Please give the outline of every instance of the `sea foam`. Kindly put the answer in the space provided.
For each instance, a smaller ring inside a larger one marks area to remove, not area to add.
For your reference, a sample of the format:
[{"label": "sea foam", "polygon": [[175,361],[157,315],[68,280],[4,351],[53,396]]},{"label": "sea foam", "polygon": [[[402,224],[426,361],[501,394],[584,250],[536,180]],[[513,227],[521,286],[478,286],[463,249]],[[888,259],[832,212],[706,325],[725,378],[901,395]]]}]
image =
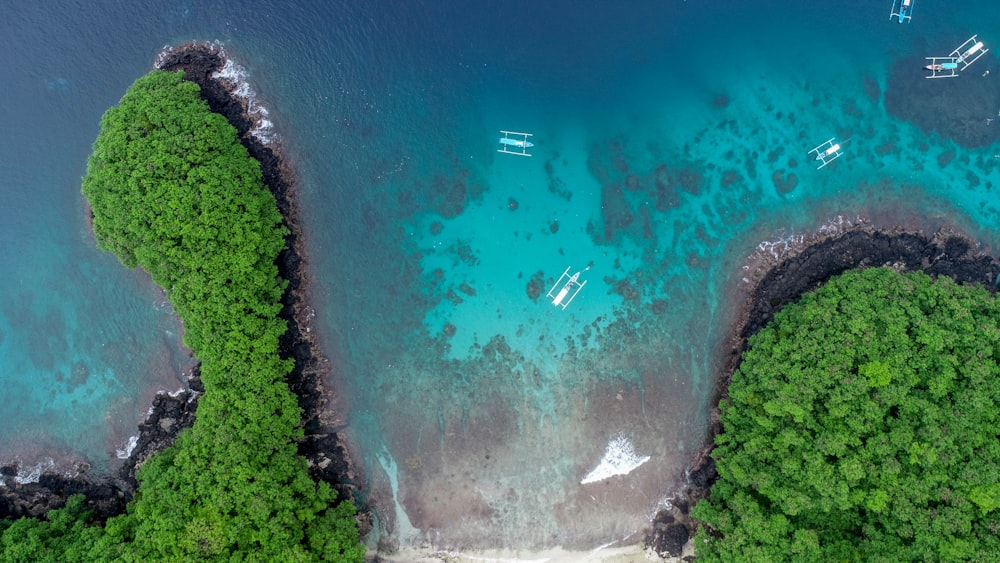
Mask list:
[{"label": "sea foam", "polygon": [[[51,470],[56,465],[53,459],[47,459],[29,467],[19,467],[16,475],[13,476],[13,482],[20,485],[39,482],[40,478],[42,474]],[[0,486],[10,486],[5,477],[0,477]]]},{"label": "sea foam", "polygon": [[132,435],[128,440],[123,449],[116,449],[116,455],[118,459],[128,459],[132,454],[138,442],[139,436],[137,435]]},{"label": "sea foam", "polygon": [[274,139],[273,124],[270,120],[268,110],[259,104],[256,94],[247,81],[247,72],[245,68],[232,60],[220,45],[219,52],[226,62],[221,70],[214,72],[212,77],[226,83],[232,88],[233,94],[244,101],[247,114],[254,124],[249,133],[265,145],[270,145]]},{"label": "sea foam", "polygon": [[783,259],[792,254],[796,254],[809,245],[822,239],[832,237],[866,224],[865,220],[860,216],[852,218],[839,215],[823,223],[814,233],[794,234],[779,238],[775,240],[763,241],[757,247],[756,251],[777,260]]},{"label": "sea foam", "polygon": [[630,440],[623,435],[619,434],[611,439],[606,446],[605,453],[598,466],[586,475],[579,483],[584,484],[598,482],[617,475],[626,475],[650,459],[650,456],[640,456],[635,452],[634,447]]},{"label": "sea foam", "polygon": [[797,233],[761,242],[747,259],[747,263],[742,268],[745,274],[742,278],[743,283],[752,285],[760,281],[759,277],[769,271],[770,267],[796,255],[813,244],[868,225],[868,221],[860,215],[853,217],[846,217],[842,215],[838,215],[824,223],[815,231],[807,233]]},{"label": "sea foam", "polygon": [[[217,41],[209,43],[200,43],[196,45],[210,50],[217,54],[225,61],[223,68],[213,73],[211,77],[226,84],[231,92],[243,102],[246,113],[253,123],[250,134],[266,146],[271,146],[276,139],[273,123],[269,118],[269,111],[259,103],[257,96],[247,80],[248,73],[245,68],[231,59],[222,44]],[[153,65],[157,68],[162,68],[167,60],[167,56],[178,48],[170,45],[164,47],[158,55]]]}]

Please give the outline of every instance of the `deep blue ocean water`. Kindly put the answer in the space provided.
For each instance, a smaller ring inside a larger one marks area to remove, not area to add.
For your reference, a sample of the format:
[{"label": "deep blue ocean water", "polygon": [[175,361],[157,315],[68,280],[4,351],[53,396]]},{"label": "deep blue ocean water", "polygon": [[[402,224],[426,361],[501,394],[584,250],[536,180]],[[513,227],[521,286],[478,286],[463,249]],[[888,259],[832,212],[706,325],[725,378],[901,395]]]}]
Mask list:
[{"label": "deep blue ocean water", "polygon": [[[706,441],[709,398],[723,359],[717,352],[755,264],[821,232],[861,221],[930,229],[954,223],[994,248],[1000,211],[995,201],[1000,145],[968,150],[888,115],[882,101],[894,59],[946,54],[975,32],[990,46],[1000,44],[1000,14],[985,0],[962,5],[918,0],[911,24],[890,22],[886,3],[668,0],[606,3],[508,1],[500,2],[299,2],[287,7],[256,1],[165,3],[140,8],[128,2],[6,3],[0,23],[0,124],[0,260],[0,372],[8,399],[1,407],[0,460],[85,459],[98,468],[111,466],[156,391],[177,389],[187,362],[177,342],[177,323],[157,288],[94,247],[78,187],[101,114],[145,71],[163,46],[189,40],[217,40],[244,67],[298,174],[318,325],[335,372],[329,387],[335,389],[384,533],[404,545],[428,541],[446,547],[594,547],[630,537],[678,489],[685,465]],[[587,283],[565,311],[544,297],[567,267]],[[500,129],[533,133],[532,158],[496,153]],[[831,137],[844,141],[845,156],[820,171],[809,165],[807,151]],[[955,81],[1000,80],[998,61],[990,52]],[[975,100],[984,120],[1000,116],[999,100]],[[588,476],[626,472],[592,483]]]}]

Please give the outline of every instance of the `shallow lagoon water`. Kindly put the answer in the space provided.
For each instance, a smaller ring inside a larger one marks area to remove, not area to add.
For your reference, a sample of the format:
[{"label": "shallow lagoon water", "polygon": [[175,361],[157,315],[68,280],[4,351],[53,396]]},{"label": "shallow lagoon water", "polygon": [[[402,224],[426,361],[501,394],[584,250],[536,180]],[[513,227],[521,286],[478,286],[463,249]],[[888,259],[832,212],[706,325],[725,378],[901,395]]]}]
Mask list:
[{"label": "shallow lagoon water", "polygon": [[[685,466],[705,442],[712,387],[725,359],[717,353],[745,286],[743,265],[760,255],[778,255],[810,234],[863,220],[923,226],[956,223],[990,246],[997,237],[997,145],[968,150],[887,115],[883,101],[894,59],[946,53],[972,34],[998,29],[998,15],[919,2],[911,25],[889,22],[888,7],[836,2],[817,7],[785,2],[637,2],[624,6],[490,2],[470,6],[427,2],[362,8],[346,3],[302,3],[289,7],[221,1],[147,8],[107,1],[98,9],[66,3],[58,9],[18,6],[0,30],[10,54],[2,64],[11,90],[0,102],[0,120],[8,126],[0,169],[0,258],[8,265],[0,285],[0,361],[9,397],[3,413],[6,456],[84,457],[97,466],[112,462],[157,389],[174,389],[186,364],[176,340],[177,323],[156,288],[92,246],[78,189],[100,116],[151,63],[161,46],[189,39],[220,40],[249,73],[298,174],[318,322],[335,375],[332,379],[386,543],[466,548],[594,547],[629,540],[683,483]],[[586,285],[565,311],[546,302],[545,293],[565,269],[582,270]],[[830,137],[845,139],[845,156],[821,171],[810,166],[805,152]],[[628,473],[590,481],[617,439],[630,443]],[[532,158],[496,153],[500,129],[533,132]],[[979,73],[997,65],[991,52],[959,80],[996,80]]]},{"label": "shallow lagoon water", "polygon": [[[418,54],[435,61],[414,90],[365,91],[366,106],[376,109],[362,118],[344,110],[337,133],[346,141],[329,159],[355,167],[343,183],[368,186],[337,200],[335,191],[317,186],[316,205],[349,209],[355,220],[309,230],[324,244],[318,267],[341,281],[320,297],[339,356],[352,358],[357,375],[347,377],[355,435],[367,447],[366,474],[386,525],[405,542],[447,547],[562,546],[584,548],[630,540],[683,481],[685,465],[707,439],[707,405],[722,360],[717,351],[740,298],[744,265],[756,255],[778,256],[812,233],[868,222],[928,228],[950,221],[974,231],[988,245],[995,236],[996,208],[988,195],[997,171],[982,150],[967,151],[888,116],[881,102],[893,57],[914,55],[915,44],[956,41],[941,29],[893,26],[873,9],[836,18],[800,7],[729,5],[710,10],[688,2],[642,13],[533,13],[547,34],[521,36],[507,49],[490,50],[505,31],[530,26],[517,15],[491,13],[496,19],[474,20],[475,36],[449,26],[446,36],[464,48],[451,54],[435,50],[445,39],[431,39]],[[600,483],[583,483],[616,437],[625,435],[647,462]],[[575,272],[587,266],[587,284],[566,311],[546,303],[543,295],[568,265]],[[484,137],[501,129],[532,132],[531,159],[496,153]],[[806,152],[832,136],[846,140],[847,156],[822,171],[811,167]],[[438,77],[453,65],[470,75],[461,85]],[[938,156],[954,149],[956,155],[942,168]],[[382,48],[406,41],[391,34]],[[767,24],[781,8],[781,27]]]}]

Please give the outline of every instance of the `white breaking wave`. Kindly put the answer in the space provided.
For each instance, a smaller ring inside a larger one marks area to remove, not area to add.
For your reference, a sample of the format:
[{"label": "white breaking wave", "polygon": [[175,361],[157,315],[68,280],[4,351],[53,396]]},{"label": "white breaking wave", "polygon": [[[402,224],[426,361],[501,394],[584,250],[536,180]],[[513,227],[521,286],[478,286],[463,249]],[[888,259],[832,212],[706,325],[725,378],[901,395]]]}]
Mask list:
[{"label": "white breaking wave", "polygon": [[254,124],[250,132],[258,140],[265,145],[270,145],[274,138],[273,123],[268,119],[269,113],[267,109],[259,104],[255,93],[247,80],[248,75],[245,68],[232,60],[220,44],[217,51],[226,61],[222,69],[212,74],[213,78],[226,82],[232,87],[234,94],[245,102],[246,111]]},{"label": "white breaking wave", "polygon": [[128,459],[132,454],[137,444],[139,436],[137,435],[132,435],[128,440],[126,444],[123,449],[116,449],[116,455],[118,459]]},{"label": "white breaking wave", "polygon": [[837,217],[829,220],[818,228],[816,232],[805,234],[795,234],[772,241],[763,241],[757,247],[757,252],[767,255],[775,259],[781,259],[792,253],[796,253],[809,244],[821,237],[835,236],[865,224],[865,220],[859,216],[852,218],[839,215]]},{"label": "white breaking wave", "polygon": [[[244,102],[247,113],[254,125],[249,133],[263,144],[269,146],[277,139],[273,129],[273,123],[269,118],[269,111],[257,101],[257,96],[247,80],[248,73],[246,69],[231,59],[219,41],[209,43],[200,43],[200,45],[211,49],[225,60],[223,68],[213,73],[212,77],[226,83],[235,95]],[[169,45],[164,47],[158,55],[153,65],[157,68],[162,68],[168,54],[174,51],[175,47]]]},{"label": "white breaking wave", "polygon": [[[41,475],[47,471],[51,470],[55,465],[54,460],[49,459],[27,468],[18,467],[18,472],[13,478],[15,483],[20,484],[37,483],[40,479]],[[0,485],[6,486],[8,484],[0,477]]]},{"label": "white breaking wave", "polygon": [[787,258],[793,257],[812,244],[822,239],[831,238],[855,229],[863,227],[868,224],[867,220],[859,215],[852,218],[839,215],[824,223],[815,231],[784,236],[775,240],[767,240],[760,243],[747,259],[758,264],[753,273],[749,264],[741,267],[746,274],[741,280],[748,285],[757,282],[756,274],[762,271],[767,271],[767,267],[761,268],[759,264],[775,264]]},{"label": "white breaking wave", "polygon": [[598,466],[584,477],[580,483],[585,484],[601,481],[617,475],[626,475],[650,459],[650,456],[640,456],[635,452],[633,444],[623,435],[619,434],[611,439],[606,446],[605,453]]}]

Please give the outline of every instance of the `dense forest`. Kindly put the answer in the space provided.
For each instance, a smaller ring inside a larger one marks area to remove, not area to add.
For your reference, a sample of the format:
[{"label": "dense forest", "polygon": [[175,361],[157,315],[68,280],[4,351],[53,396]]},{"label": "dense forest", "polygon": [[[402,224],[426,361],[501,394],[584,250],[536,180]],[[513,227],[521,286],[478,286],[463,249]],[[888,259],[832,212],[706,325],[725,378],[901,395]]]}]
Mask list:
[{"label": "dense forest", "polygon": [[92,207],[94,232],[101,248],[114,252],[127,267],[143,267],[165,291],[184,325],[184,340],[199,360],[204,388],[193,427],[182,432],[173,446],[145,461],[137,474],[140,486],[125,513],[102,523],[93,522],[82,497],[72,497],[64,509],[51,512],[46,519],[29,519],[0,523],[2,558],[8,561],[141,561],[154,560],[361,561],[363,555],[351,501],[337,498],[329,484],[313,482],[295,444],[302,436],[301,411],[285,380],[292,362],[279,356],[278,343],[287,326],[278,316],[284,284],[274,263],[287,234],[273,197],[262,182],[260,166],[238,141],[236,129],[199,98],[199,87],[175,73],[155,71],[134,82],[120,102],[105,113],[81,189]]},{"label": "dense forest", "polygon": [[899,274],[883,267],[845,273],[781,311],[767,327],[754,335],[719,407],[723,432],[717,436],[714,452],[720,478],[713,486],[710,498],[699,502],[691,514],[703,523],[694,541],[699,561],[1000,561],[1000,329],[998,300],[982,287],[959,285],[947,277],[933,279],[923,273]]}]

